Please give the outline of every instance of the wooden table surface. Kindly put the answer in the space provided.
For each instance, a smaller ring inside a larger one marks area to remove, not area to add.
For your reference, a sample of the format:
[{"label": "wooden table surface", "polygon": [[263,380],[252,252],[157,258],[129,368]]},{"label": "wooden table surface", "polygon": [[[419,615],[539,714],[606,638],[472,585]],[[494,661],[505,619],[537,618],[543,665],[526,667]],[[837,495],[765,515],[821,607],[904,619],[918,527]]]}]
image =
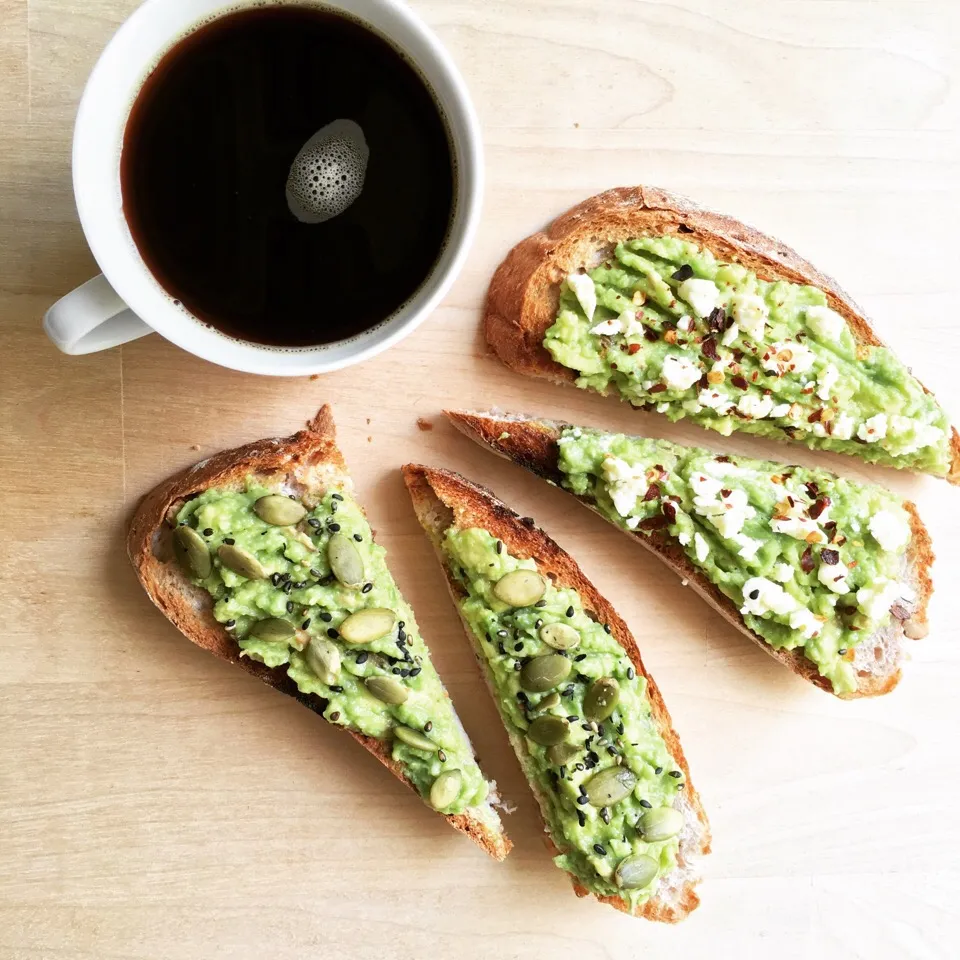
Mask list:
[{"label": "wooden table surface", "polygon": [[[445,404],[525,410],[810,462],[810,455],[740,438],[727,441],[631,413],[612,402],[519,379],[486,354],[476,326],[487,279],[508,246],[580,198],[610,186],[643,182],[666,185],[781,236],[844,284],[875,319],[878,330],[959,417],[956,220],[960,207],[960,5],[954,0],[607,0],[414,0],[463,68],[485,128],[489,183],[482,228],[468,264],[443,306],[400,346],[361,367],[314,380],[270,380],[230,372],[190,357],[157,336],[88,358],[61,357],[41,334],[40,316],[53,300],[97,271],[78,226],[69,180],[70,127],[86,73],[135,0],[0,0],[0,343],[3,623],[0,646],[0,958],[350,958],[713,958],[956,957],[960,938],[958,793],[960,493],[941,482],[861,467],[846,458],[821,457],[848,475],[880,480],[917,500],[938,552],[930,637],[915,646],[899,689],[877,702],[842,703],[802,683],[721,621],[642,550],[534,479],[456,436],[438,414]],[[517,808],[507,821],[516,849],[500,866],[443,824],[352,743],[298,706],[188,644],[145,599],[123,554],[123,525],[138,497],[171,472],[226,445],[294,430],[325,401],[331,401],[358,489],[487,769]],[[701,908],[679,927],[655,926],[574,897],[544,850],[534,806],[471,659],[433,557],[411,511],[397,468],[410,459],[453,467],[490,486],[567,546],[630,623],[669,704],[713,826],[716,852],[706,861]]]}]

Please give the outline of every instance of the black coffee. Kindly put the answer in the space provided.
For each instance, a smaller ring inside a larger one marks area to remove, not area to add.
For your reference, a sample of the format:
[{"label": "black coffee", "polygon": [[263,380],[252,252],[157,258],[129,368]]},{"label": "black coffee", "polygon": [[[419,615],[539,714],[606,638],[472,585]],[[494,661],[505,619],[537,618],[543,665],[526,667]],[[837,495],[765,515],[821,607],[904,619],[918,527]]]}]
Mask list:
[{"label": "black coffee", "polygon": [[219,18],[186,37],[165,56],[139,93],[127,125],[120,164],[124,213],[142,258],[164,289],[194,315],[232,336],[259,343],[292,346],[326,343],[350,337],[385,320],[419,288],[439,256],[450,223],[454,198],[454,169],[446,127],[433,96],[415,69],[386,41],[349,19],[316,8],[290,6],[248,9]]}]

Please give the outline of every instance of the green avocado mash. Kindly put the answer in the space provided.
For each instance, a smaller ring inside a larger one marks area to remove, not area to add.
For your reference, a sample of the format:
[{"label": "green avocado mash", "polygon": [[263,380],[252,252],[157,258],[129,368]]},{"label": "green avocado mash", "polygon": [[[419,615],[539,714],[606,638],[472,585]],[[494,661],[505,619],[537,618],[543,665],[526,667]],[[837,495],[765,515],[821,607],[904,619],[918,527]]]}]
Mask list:
[{"label": "green avocado mash", "polygon": [[905,549],[912,536],[910,519],[898,497],[880,487],[853,482],[822,471],[739,457],[728,457],[663,441],[566,427],[559,440],[559,464],[565,488],[589,500],[609,521],[645,536],[662,531],[677,539],[691,563],[739,607],[747,625],[775,648],[801,648],[839,695],[857,689],[856,645],[890,621],[891,611],[905,620],[915,595],[900,579],[904,573]]},{"label": "green avocado mash", "polygon": [[614,391],[633,405],[654,408],[674,421],[685,417],[727,436],[734,430],[804,442],[811,447],[849,453],[867,460],[946,476],[950,462],[948,416],[888,348],[858,346],[844,318],[827,306],[825,292],[811,285],[764,281],[740,264],[720,262],[708,251],[675,236],[643,237],[618,244],[612,257],[586,274],[572,274],[562,283],[558,316],[545,335],[544,345],[557,362],[579,373],[576,385],[606,394]]},{"label": "green avocado mash", "polygon": [[585,610],[577,590],[555,587],[548,578],[526,572],[516,584],[516,571],[537,571],[534,560],[514,557],[484,529],[449,527],[443,544],[449,565],[465,592],[459,610],[475,635],[496,688],[501,715],[510,732],[527,739],[528,756],[521,759],[529,780],[537,786],[549,831],[561,853],[554,859],[558,866],[575,875],[587,889],[599,895],[623,896],[635,907],[656,893],[657,879],[675,866],[683,815],[674,806],[685,781],[651,718],[645,678],[637,675],[621,645]]},{"label": "green avocado mash", "polygon": [[421,796],[444,813],[459,813],[483,803],[489,789],[419,633],[413,613],[400,594],[360,507],[345,490],[331,490],[313,505],[296,501],[248,481],[245,491],[211,489],[188,501],[178,513],[175,543],[188,545],[177,552],[188,573],[214,597],[214,615],[236,639],[242,655],[276,668],[285,667],[300,691],[324,700],[323,716],[330,722],[391,744],[390,752]]}]

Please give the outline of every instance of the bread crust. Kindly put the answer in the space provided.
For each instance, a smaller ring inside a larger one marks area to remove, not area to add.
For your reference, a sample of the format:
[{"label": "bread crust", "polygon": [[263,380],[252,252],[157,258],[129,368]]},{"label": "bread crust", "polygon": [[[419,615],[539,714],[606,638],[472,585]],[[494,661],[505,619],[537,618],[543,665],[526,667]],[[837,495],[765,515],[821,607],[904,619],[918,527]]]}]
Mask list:
[{"label": "bread crust", "polygon": [[[559,447],[557,441],[567,423],[530,417],[486,415],[463,411],[444,411],[452,423],[473,440],[559,486],[564,477],[558,469]],[[663,530],[647,534],[625,531],[617,527],[653,553],[683,579],[726,620],[799,676],[827,692],[833,693],[830,681],[819,674],[815,665],[799,650],[777,650],[747,626],[736,604],[727,597],[693,565],[678,542]],[[910,517],[912,536],[907,558],[909,573],[917,598],[910,619],[904,623],[893,620],[882,639],[884,645],[895,644],[894,650],[900,653],[906,634],[918,640],[927,632],[927,607],[933,588],[930,570],[934,557],[929,535],[913,503],[905,500],[904,505]],[[898,654],[888,671],[858,675],[858,687],[855,692],[840,695],[843,700],[882,695],[893,689],[901,677]],[[588,499],[571,494],[583,504],[598,513]],[[861,646],[869,650],[871,640],[867,639]]]},{"label": "bread crust", "polygon": [[[543,345],[544,335],[556,318],[559,304],[559,285],[567,274],[602,261],[616,243],[644,235],[680,234],[723,261],[741,263],[766,281],[782,280],[815,286],[825,292],[829,306],[846,319],[856,340],[863,346],[883,346],[861,308],[835,282],[786,245],[732,218],[705,209],[686,198],[655,187],[639,186],[612,189],[587,199],[554,219],[545,229],[522,240],[510,252],[494,273],[487,295],[484,318],[485,338],[500,359],[517,372],[563,384],[574,384],[577,374],[553,360]],[[950,431],[951,462],[946,479],[960,485],[960,436],[954,426]]]},{"label": "bread crust", "polygon": [[[539,568],[560,585],[577,590],[586,608],[600,621],[610,625],[612,637],[620,644],[638,672],[646,678],[652,713],[657,726],[678,766],[683,770],[686,785],[683,792],[693,830],[685,843],[682,835],[678,857],[681,864],[689,867],[691,860],[709,853],[711,838],[708,820],[690,777],[688,765],[660,691],[642,661],[638,647],[625,622],[586,577],[574,560],[540,529],[524,521],[486,489],[453,472],[409,463],[402,471],[418,517],[433,542],[455,602],[463,595],[462,589],[450,575],[439,542],[445,529],[454,521],[460,526],[480,526],[502,541],[512,555],[535,560]],[[678,922],[700,903],[695,888],[700,877],[691,877],[676,887],[676,897],[664,898],[660,891],[633,914],[657,921]],[[497,698],[487,662],[472,631],[464,624],[465,630],[492,695]],[[527,747],[523,737],[509,736],[527,777]],[[596,897],[624,912],[631,913],[629,904],[620,897]],[[591,894],[571,874],[574,890],[580,898]],[[531,778],[531,786],[542,809],[546,804]],[[550,845],[555,853],[561,852],[550,837]]]},{"label": "bread crust", "polygon": [[[330,407],[325,405],[303,430],[291,437],[261,440],[217,454],[178,473],[158,485],[141,500],[128,529],[127,550],[139,578],[150,599],[189,640],[223,660],[237,666],[322,716],[326,701],[315,695],[301,693],[283,667],[271,668],[248,657],[241,657],[239,647],[213,615],[211,598],[205,590],[192,584],[172,559],[169,534],[182,503],[212,487],[242,489],[250,475],[271,487],[281,483],[288,492],[298,491],[309,501],[319,501],[325,488],[333,483],[352,491],[353,486],[335,439],[335,428]],[[503,860],[512,846],[495,815],[488,824],[468,812],[441,816],[497,860]],[[393,760],[385,742],[346,729],[349,734],[407,786],[414,789],[399,763]]]}]

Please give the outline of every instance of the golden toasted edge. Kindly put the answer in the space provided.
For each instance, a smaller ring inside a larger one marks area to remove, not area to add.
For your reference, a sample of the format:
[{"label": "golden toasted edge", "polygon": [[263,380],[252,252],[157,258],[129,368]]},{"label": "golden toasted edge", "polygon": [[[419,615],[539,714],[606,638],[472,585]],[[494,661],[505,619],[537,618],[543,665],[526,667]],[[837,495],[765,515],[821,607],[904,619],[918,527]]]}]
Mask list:
[{"label": "golden toasted edge", "polygon": [[[519,242],[496,269],[488,290],[484,315],[485,338],[499,358],[515,371],[559,383],[573,384],[577,373],[554,361],[543,345],[544,332],[553,324],[558,310],[560,281],[569,273],[597,260],[597,253],[619,242],[643,235],[681,234],[724,261],[741,263],[766,281],[782,280],[816,286],[826,293],[829,306],[844,317],[860,345],[883,346],[861,309],[837,283],[783,243],[728,216],[704,209],[686,198],[653,186],[618,187],[589,198],[557,217],[545,229]],[[951,462],[946,479],[960,486],[960,435],[954,426],[950,431]]]},{"label": "golden toasted edge", "polygon": [[[332,477],[351,485],[345,463],[335,441],[335,429],[330,407],[325,405],[303,430],[288,438],[261,440],[217,454],[167,479],[146,495],[138,505],[127,532],[127,551],[139,578],[150,599],[189,640],[223,660],[236,665],[281,692],[292,697],[322,717],[324,702],[318,697],[301,693],[282,667],[273,669],[240,654],[236,643],[213,617],[210,595],[183,576],[175,563],[165,562],[155,554],[170,519],[186,500],[212,487],[242,488],[248,475],[266,480],[279,474],[305,489],[316,485],[313,473],[320,466]],[[471,838],[494,859],[503,860],[513,845],[503,832],[466,813],[442,816],[454,827]],[[415,789],[383,742],[351,730],[344,730],[411,789]]]},{"label": "golden toasted edge", "polygon": [[[557,467],[559,452],[557,440],[567,423],[516,416],[502,417],[490,416],[464,411],[444,411],[448,418],[465,436],[559,486],[562,476]],[[799,676],[826,692],[833,693],[831,682],[820,675],[815,666],[801,651],[777,650],[746,625],[736,605],[693,565],[679,544],[665,532],[655,531],[650,535],[625,531],[614,525],[653,553],[673,570],[730,623],[764,650]],[[916,636],[923,636],[927,626],[927,607],[933,589],[929,570],[934,558],[929,535],[913,503],[905,500],[903,506],[910,515],[912,535],[908,556],[908,561],[917,584],[917,605],[911,620]],[[858,688],[854,693],[840,695],[841,700],[877,696],[890,692],[899,682],[901,672],[898,664],[889,673],[858,677]],[[590,509],[602,516],[587,499],[570,494]]]},{"label": "golden toasted edge", "polygon": [[[540,529],[523,523],[516,514],[486,489],[451,471],[409,463],[401,469],[418,518],[434,544],[454,601],[463,593],[450,575],[442,554],[441,535],[452,520],[461,525],[482,527],[502,541],[514,556],[534,558],[538,565],[560,584],[577,590],[587,608],[594,611],[599,621],[610,624],[612,635],[623,648],[637,671],[646,678],[653,717],[672,755],[684,773],[687,799],[702,829],[700,844],[692,850],[683,850],[680,854],[705,855],[710,852],[710,827],[698,794],[692,784],[688,765],[665,703],[655,681],[645,668],[635,641],[626,624],[586,577],[574,560]],[[667,903],[658,896],[650,899],[633,915],[664,922],[677,922],[689,914],[700,902],[695,890],[698,879],[685,884],[675,902]],[[472,645],[485,680],[495,696],[490,674],[471,630],[464,624],[466,634]],[[511,741],[526,775],[525,757],[526,749],[521,738],[510,736]],[[620,897],[597,897],[626,913],[631,913],[629,904]],[[590,893],[570,875],[577,896],[586,896]],[[437,521],[439,504],[449,515],[449,521]],[[540,803],[541,797],[532,780],[530,786]]]}]

